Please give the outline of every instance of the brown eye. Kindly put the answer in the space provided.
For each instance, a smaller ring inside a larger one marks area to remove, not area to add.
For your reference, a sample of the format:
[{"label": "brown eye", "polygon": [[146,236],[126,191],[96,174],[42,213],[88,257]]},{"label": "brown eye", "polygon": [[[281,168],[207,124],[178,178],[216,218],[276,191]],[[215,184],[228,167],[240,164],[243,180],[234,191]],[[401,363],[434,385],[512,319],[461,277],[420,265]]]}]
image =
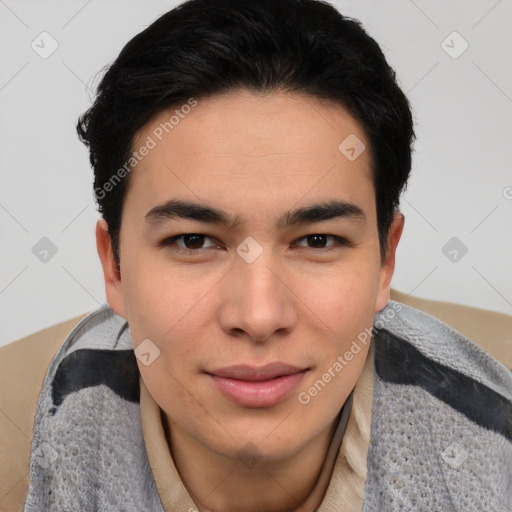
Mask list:
[{"label": "brown eye", "polygon": [[204,242],[205,235],[193,234],[186,234],[188,235],[183,235],[181,238],[183,239],[183,243],[187,249],[201,249]]},{"label": "brown eye", "polygon": [[218,244],[212,243],[208,246],[204,246],[205,240],[211,238],[204,234],[190,233],[184,234],[175,236],[165,239],[159,245],[163,247],[170,247],[178,251],[193,252],[198,252],[203,249],[214,247],[218,247]]},{"label": "brown eye", "polygon": [[308,243],[312,243],[314,248],[324,248],[326,243],[327,237],[324,235],[308,235],[306,238],[308,242]]},{"label": "brown eye", "polygon": [[[332,235],[320,234],[310,234],[298,240],[301,241],[305,241],[309,245],[304,248],[308,249],[319,250],[324,249],[328,250],[337,246],[341,246],[348,245],[348,241],[340,237]],[[326,246],[327,239],[333,239],[334,243]],[[298,247],[304,247],[303,245]]]}]

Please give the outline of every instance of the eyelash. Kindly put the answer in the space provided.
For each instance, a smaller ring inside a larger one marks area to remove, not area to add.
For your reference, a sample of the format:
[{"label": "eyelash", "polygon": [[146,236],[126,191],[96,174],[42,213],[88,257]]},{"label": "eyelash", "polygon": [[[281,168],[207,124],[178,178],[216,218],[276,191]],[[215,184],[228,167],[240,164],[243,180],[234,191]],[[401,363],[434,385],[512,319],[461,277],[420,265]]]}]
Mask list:
[{"label": "eyelash", "polygon": [[[187,234],[178,235],[165,239],[157,245],[161,247],[166,247],[187,254],[195,255],[202,251],[214,248],[214,247],[195,249],[189,249],[181,247],[176,244],[177,240],[187,236],[193,235],[211,239],[208,235],[197,233],[185,233]],[[328,247],[316,248],[301,247],[297,250],[308,250],[316,252],[321,251],[325,252],[333,249],[336,247],[343,247],[350,246],[350,242],[342,237],[320,233],[314,233],[297,239],[298,242],[306,239],[311,236],[320,236],[334,239],[336,243]]]}]

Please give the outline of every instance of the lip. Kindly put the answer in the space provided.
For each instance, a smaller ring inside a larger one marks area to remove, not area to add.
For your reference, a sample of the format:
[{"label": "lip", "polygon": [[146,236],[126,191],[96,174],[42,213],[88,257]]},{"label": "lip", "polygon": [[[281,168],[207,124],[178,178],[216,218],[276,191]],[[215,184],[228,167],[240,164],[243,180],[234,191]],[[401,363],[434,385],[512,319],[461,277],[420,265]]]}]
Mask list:
[{"label": "lip", "polygon": [[257,408],[272,407],[283,400],[298,386],[308,369],[294,366],[285,363],[277,362],[260,367],[256,367],[248,365],[237,365],[213,371],[208,373],[213,383],[226,398],[240,406],[251,408]]}]

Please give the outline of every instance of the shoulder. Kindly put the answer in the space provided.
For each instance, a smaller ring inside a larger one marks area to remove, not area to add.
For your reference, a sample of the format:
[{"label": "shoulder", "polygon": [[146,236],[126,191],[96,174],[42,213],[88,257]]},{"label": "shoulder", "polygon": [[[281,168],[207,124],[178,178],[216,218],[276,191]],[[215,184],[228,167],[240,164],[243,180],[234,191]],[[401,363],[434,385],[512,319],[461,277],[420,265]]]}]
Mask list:
[{"label": "shoulder", "polygon": [[426,510],[452,510],[450,503],[443,501],[445,495],[465,509],[508,510],[512,469],[512,372],[478,345],[442,321],[424,312],[396,301],[389,301],[386,307],[376,315],[374,323],[374,379],[370,443],[368,455],[368,510],[383,510],[383,502],[391,506],[385,510],[416,510],[419,495]]},{"label": "shoulder", "polygon": [[442,301],[426,299],[409,295],[392,289],[391,294],[392,300],[428,314],[445,323],[464,336],[479,346],[494,358],[503,364],[512,371],[512,316],[484,309]]},{"label": "shoulder", "polygon": [[22,509],[29,482],[28,470],[35,411],[38,398],[48,366],[67,336],[87,313],[39,331],[0,348],[0,419],[0,497],[0,509],[5,511]]},{"label": "shoulder", "polygon": [[503,364],[488,353],[480,346],[440,320],[424,312],[395,301],[391,301],[376,317],[375,369],[378,376],[385,382],[392,384],[404,384],[420,388],[464,415],[468,419],[482,427],[498,432],[510,439],[512,434],[509,426],[512,422],[512,372]]}]

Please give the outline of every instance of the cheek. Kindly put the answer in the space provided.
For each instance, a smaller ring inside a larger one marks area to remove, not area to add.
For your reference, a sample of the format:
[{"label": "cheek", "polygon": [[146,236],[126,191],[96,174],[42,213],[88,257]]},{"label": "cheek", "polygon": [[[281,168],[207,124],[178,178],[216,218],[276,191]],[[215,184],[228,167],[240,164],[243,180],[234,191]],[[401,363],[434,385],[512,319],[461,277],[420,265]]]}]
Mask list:
[{"label": "cheek", "polygon": [[316,368],[300,388],[299,402],[312,416],[317,418],[314,423],[320,426],[337,411],[356,384],[365,362],[371,340],[374,312],[373,305],[375,301],[377,287],[375,283],[376,273],[368,267],[363,267],[357,270],[353,269],[351,275],[333,277],[330,281],[328,289],[309,288],[309,299],[320,313],[316,322],[319,328],[323,329],[325,334],[316,337],[317,349],[315,350]]},{"label": "cheek", "polygon": [[208,311],[209,303],[208,291],[215,285],[205,278],[193,277],[175,268],[162,268],[146,260],[129,268],[130,278],[123,286],[127,305],[127,312],[134,348],[145,339],[151,340],[158,348],[160,352],[158,362],[148,367],[139,364],[144,380],[150,382],[165,384],[166,389],[173,385],[171,376],[181,380],[183,375],[196,370],[198,356],[205,352],[204,340],[208,322],[213,312]]},{"label": "cheek", "polygon": [[130,329],[137,331],[137,336],[149,337],[153,336],[157,339],[163,339],[186,314],[200,301],[202,288],[199,280],[186,277],[186,272],[181,272],[179,267],[173,267],[164,263],[161,258],[156,258],[154,253],[127,248],[127,255],[124,263],[123,292],[127,306],[127,314],[130,320]]},{"label": "cheek", "polygon": [[374,310],[378,287],[378,268],[371,262],[362,260],[356,264],[340,266],[322,277],[308,278],[302,287],[301,299],[333,335],[339,336],[341,341],[358,334],[359,330],[363,329],[373,322]]},{"label": "cheek", "polygon": [[315,323],[324,334],[317,333],[315,355],[316,367],[300,390],[299,403],[318,418],[319,424],[335,412],[356,384],[365,361],[371,338],[377,287],[376,281],[378,273],[372,265],[361,264],[352,266],[350,272],[341,271],[333,274],[330,279],[320,283],[322,287],[312,285],[308,287],[308,296],[304,299],[310,303],[316,318]]}]

